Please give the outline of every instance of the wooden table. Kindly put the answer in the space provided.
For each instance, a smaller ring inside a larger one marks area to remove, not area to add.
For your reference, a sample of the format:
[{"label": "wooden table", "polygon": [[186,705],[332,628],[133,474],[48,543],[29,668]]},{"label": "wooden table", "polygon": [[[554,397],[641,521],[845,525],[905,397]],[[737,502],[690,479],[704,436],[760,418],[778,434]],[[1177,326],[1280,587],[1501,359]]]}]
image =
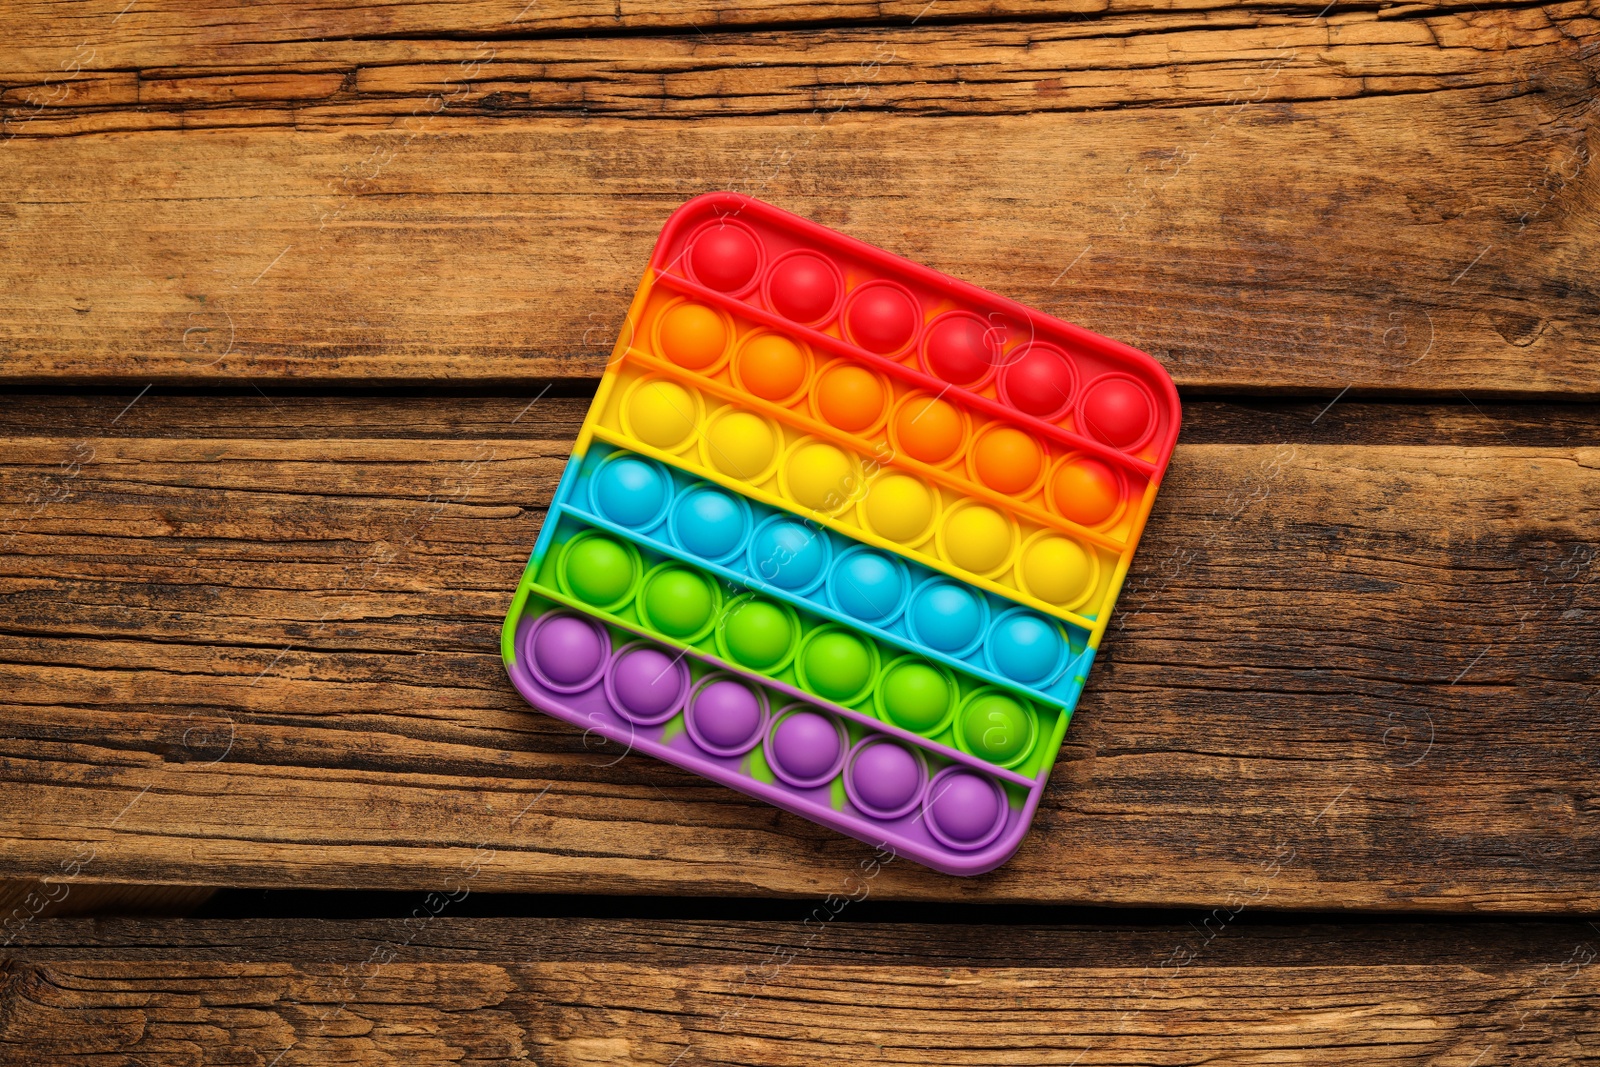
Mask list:
[{"label": "wooden table", "polygon": [[[1592,2],[1205,6],[1176,0],[748,3],[551,0],[350,6],[12,1],[0,9],[0,496],[1,874],[10,879],[0,980],[0,1059],[7,1063],[754,1062],[1541,1064],[1600,1060],[1600,702],[1600,131],[1600,18]],[[658,228],[678,202],[711,188],[736,188],[1152,352],[1181,386],[1186,422],[1164,489],[1030,839],[998,873],[961,881],[896,861],[855,882],[869,848],[529,711],[504,678],[496,631]],[[205,898],[215,888],[389,891],[388,897],[298,895],[286,912],[239,892],[184,919],[61,917]]]}]

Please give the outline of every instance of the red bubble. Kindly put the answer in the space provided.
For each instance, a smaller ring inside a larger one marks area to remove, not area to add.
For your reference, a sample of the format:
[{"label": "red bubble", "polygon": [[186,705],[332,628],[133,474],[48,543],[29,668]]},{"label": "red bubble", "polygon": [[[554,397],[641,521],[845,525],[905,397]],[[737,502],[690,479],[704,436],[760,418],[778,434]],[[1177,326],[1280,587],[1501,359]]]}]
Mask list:
[{"label": "red bubble", "polygon": [[1094,384],[1084,397],[1081,410],[1085,427],[1093,436],[1117,448],[1127,448],[1139,442],[1149,431],[1154,415],[1150,398],[1144,389],[1129,379],[1110,376]]},{"label": "red bubble", "polygon": [[805,324],[816,323],[831,311],[839,295],[839,282],[829,264],[815,255],[803,253],[786,257],[776,266],[769,280],[769,294],[774,308],[788,319]]},{"label": "red bubble", "polygon": [[851,339],[871,351],[884,354],[898,350],[909,342],[918,325],[917,310],[913,301],[899,289],[884,285],[868,284],[856,292],[847,313],[847,324]]},{"label": "red bubble", "polygon": [[978,319],[965,316],[952,316],[941,319],[931,331],[927,343],[927,358],[930,371],[940,379],[961,386],[970,385],[983,377],[998,358],[998,347],[993,341],[986,326]]},{"label": "red bubble", "polygon": [[754,237],[741,227],[725,224],[708,227],[698,236],[690,252],[690,262],[695,278],[710,288],[725,292],[737,291],[747,285],[754,276],[759,266],[760,252]]},{"label": "red bubble", "polygon": [[1050,348],[1036,345],[1026,349],[1020,357],[1005,369],[1003,382],[1006,395],[1012,405],[1025,413],[1038,417],[1050,416],[1062,410],[1072,398],[1075,384],[1075,372],[1063,354]]}]

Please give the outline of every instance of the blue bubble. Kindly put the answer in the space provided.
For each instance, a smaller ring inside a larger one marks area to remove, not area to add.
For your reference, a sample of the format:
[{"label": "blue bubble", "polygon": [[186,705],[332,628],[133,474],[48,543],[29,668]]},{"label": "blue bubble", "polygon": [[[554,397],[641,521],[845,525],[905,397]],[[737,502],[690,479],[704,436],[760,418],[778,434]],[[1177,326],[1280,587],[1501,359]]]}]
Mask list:
[{"label": "blue bubble", "polygon": [[658,518],[665,504],[668,488],[668,477],[655,465],[634,457],[623,457],[606,462],[595,476],[592,488],[592,498],[598,513],[620,525],[635,528],[648,527]]},{"label": "blue bubble", "polygon": [[1056,628],[1039,616],[1024,612],[1008,613],[997,621],[990,633],[986,649],[996,671],[1003,676],[1027,684],[1037,684],[1045,681],[1055,674],[1060,664],[1063,641]]},{"label": "blue bubble", "polygon": [[900,567],[878,552],[856,551],[840,561],[829,576],[829,591],[834,605],[844,614],[868,623],[883,623],[898,614],[907,581]]},{"label": "blue bubble", "polygon": [[819,581],[829,560],[830,551],[825,534],[792,520],[780,519],[762,525],[752,538],[748,552],[748,560],[751,574],[761,580],[784,589],[803,591]]},{"label": "blue bubble", "polygon": [[986,619],[984,606],[974,594],[955,584],[940,580],[924,585],[917,593],[911,605],[909,620],[914,634],[921,642],[938,651],[956,653],[968,648],[979,638]]},{"label": "blue bubble", "polygon": [[705,487],[690,490],[680,498],[674,509],[671,522],[671,533],[683,549],[706,560],[721,561],[734,552],[743,541],[747,526],[745,507],[728,493]]}]

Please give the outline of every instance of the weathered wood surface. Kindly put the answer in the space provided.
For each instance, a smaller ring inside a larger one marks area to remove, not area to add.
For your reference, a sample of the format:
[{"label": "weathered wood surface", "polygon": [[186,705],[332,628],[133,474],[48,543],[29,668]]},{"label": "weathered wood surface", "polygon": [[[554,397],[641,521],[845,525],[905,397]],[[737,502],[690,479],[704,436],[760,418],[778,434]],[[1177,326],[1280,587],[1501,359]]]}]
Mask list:
[{"label": "weathered wood surface", "polygon": [[[168,0],[131,6],[53,3],[49,0],[15,0],[0,12],[0,28],[15,44],[0,61],[0,70],[59,73],[58,55],[86,40],[113,66],[133,67],[142,62],[176,65],[210,51],[224,58],[252,45],[311,45],[393,39],[509,39],[582,35],[599,39],[614,33],[713,33],[720,29],[755,31],[766,29],[879,25],[890,28],[947,23],[990,24],[1034,20],[1089,22],[1110,15],[1217,11],[1213,0],[907,0],[755,0],[730,7],[710,0],[668,0],[654,4],[631,0],[467,0],[446,6],[412,0],[385,4],[354,2],[331,8],[311,0],[287,0],[246,10],[220,9],[192,0]],[[1439,0],[1379,7],[1393,17],[1481,12],[1485,6],[1466,0]],[[1235,8],[1309,17],[1332,11],[1315,0],[1250,0]]]},{"label": "weathered wood surface", "polygon": [[[940,3],[916,26],[917,5],[757,5],[735,14],[695,3],[658,12],[615,4],[505,5],[395,5],[338,10],[302,3],[250,8],[250,18],[186,1],[124,11],[28,3],[9,9],[29,44],[0,57],[0,167],[7,189],[0,211],[0,379],[20,382],[474,381],[594,377],[666,213],[694,192],[733,186],[1151,351],[1189,388],[1233,390],[1600,397],[1600,300],[1594,249],[1600,240],[1594,9],[1590,3],[1226,9],[1129,2],[1051,15],[1035,4]],[[757,24],[740,32],[707,32],[714,18]]]},{"label": "weathered wood surface", "polygon": [[[0,423],[0,512],[4,736],[0,740],[0,841],[11,876],[90,881],[390,888],[472,877],[475,889],[816,896],[837,890],[870,849],[650,759],[585,745],[578,731],[526,709],[503,678],[496,630],[568,450],[584,399],[271,398],[163,397],[10,398]],[[1440,411],[1366,405],[1324,414],[1325,439],[1277,444],[1185,443],[1180,448],[1031,838],[1007,868],[978,880],[954,880],[894,862],[874,884],[882,898],[1170,905],[1546,912],[1599,907],[1595,698],[1600,463],[1588,408],[1564,412],[1555,431],[1589,443],[1489,444],[1513,418],[1469,411],[1456,444]],[[1236,410],[1201,405],[1228,434]],[[1359,444],[1363,412],[1378,443]]]},{"label": "weathered wood surface", "polygon": [[10,949],[0,974],[0,1062],[39,1065],[92,1062],[157,1064],[462,1062],[478,1064],[709,1063],[1211,1064],[1576,1064],[1600,1062],[1598,937],[1587,924],[1255,926],[1246,918],[1229,925],[1126,928],[852,924],[846,903],[837,920],[756,923],[678,923],[430,917],[360,924],[305,921],[41,923]]}]

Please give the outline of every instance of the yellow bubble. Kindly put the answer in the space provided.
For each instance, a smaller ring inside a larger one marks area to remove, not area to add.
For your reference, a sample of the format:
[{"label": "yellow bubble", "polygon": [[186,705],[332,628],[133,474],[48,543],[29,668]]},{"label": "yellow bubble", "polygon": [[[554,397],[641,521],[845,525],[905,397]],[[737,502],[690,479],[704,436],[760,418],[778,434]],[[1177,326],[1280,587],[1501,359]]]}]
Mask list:
[{"label": "yellow bubble", "polygon": [[966,570],[979,574],[986,574],[998,568],[1009,556],[1012,545],[1012,530],[1006,519],[992,508],[979,505],[964,507],[946,522],[944,529],[944,543],[952,563]]},{"label": "yellow bubble", "polygon": [[872,529],[882,536],[900,543],[911,543],[926,531],[932,520],[934,509],[934,498],[928,487],[916,479],[902,474],[890,474],[878,479],[869,489],[864,505],[867,519]]},{"label": "yellow bubble", "polygon": [[829,513],[837,511],[852,499],[857,487],[855,465],[843,451],[831,445],[812,441],[799,449],[789,457],[785,469],[787,485],[791,496],[802,506]]},{"label": "yellow bubble", "polygon": [[749,412],[735,411],[718,418],[711,426],[707,435],[707,453],[712,464],[723,473],[742,480],[753,480],[767,470],[776,451],[777,443],[773,429],[767,421]]},{"label": "yellow bubble", "polygon": [[693,433],[696,407],[690,391],[673,382],[657,379],[637,386],[628,400],[626,411],[631,432],[642,441],[659,449],[670,450],[680,445]]},{"label": "yellow bubble", "polygon": [[1022,577],[1028,591],[1045,602],[1060,605],[1073,603],[1083,596],[1092,579],[1092,562],[1086,551],[1078,544],[1063,537],[1051,536],[1039,540],[1026,549],[1022,563]]}]

